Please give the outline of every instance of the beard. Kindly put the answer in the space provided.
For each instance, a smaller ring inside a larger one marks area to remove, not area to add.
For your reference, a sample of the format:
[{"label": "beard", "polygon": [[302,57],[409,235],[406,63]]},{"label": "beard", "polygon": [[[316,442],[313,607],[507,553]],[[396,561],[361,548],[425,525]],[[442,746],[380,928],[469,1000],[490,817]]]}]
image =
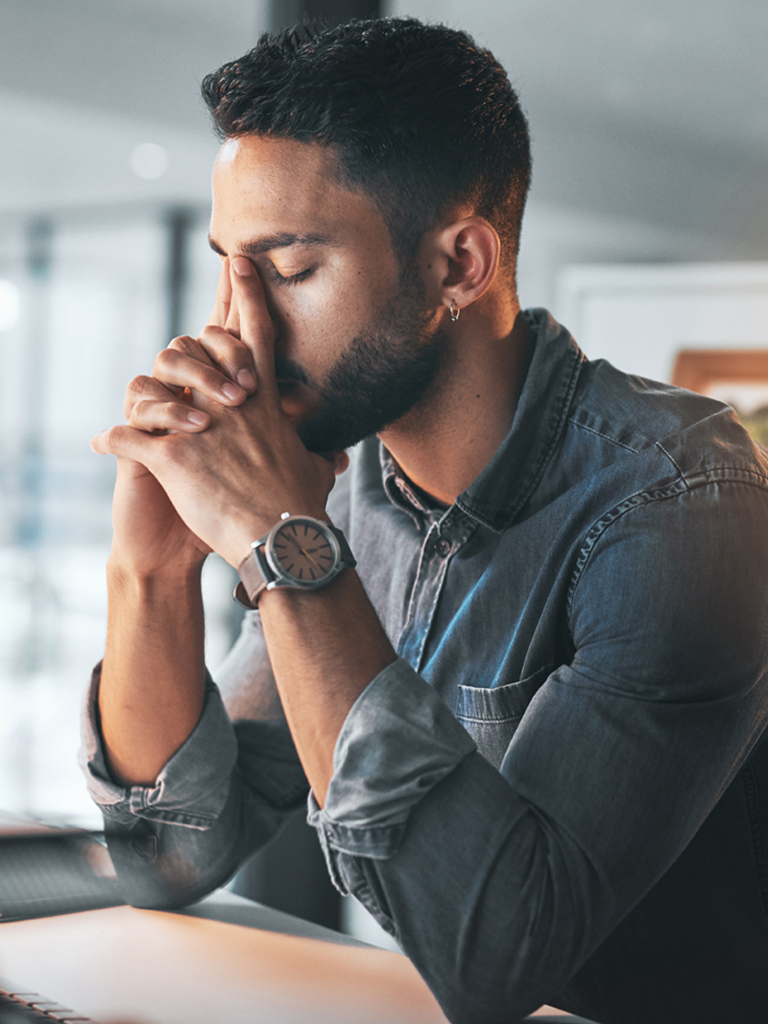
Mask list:
[{"label": "beard", "polygon": [[319,412],[301,423],[296,430],[308,451],[320,453],[344,450],[383,430],[409,412],[425,395],[437,376],[448,340],[442,331],[428,328],[431,314],[424,309],[424,295],[420,280],[414,273],[410,284],[404,286],[396,299],[392,299],[367,327],[356,336],[322,382],[311,381],[300,367],[288,361],[279,361],[287,375],[309,385],[320,395],[323,404]]}]

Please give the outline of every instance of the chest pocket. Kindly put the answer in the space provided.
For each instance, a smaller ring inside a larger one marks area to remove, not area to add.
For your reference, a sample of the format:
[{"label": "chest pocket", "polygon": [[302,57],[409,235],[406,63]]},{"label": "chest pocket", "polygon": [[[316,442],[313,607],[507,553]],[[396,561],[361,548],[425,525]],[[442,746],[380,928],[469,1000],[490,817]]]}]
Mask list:
[{"label": "chest pocket", "polygon": [[512,738],[533,696],[552,671],[552,667],[546,667],[523,680],[491,688],[459,685],[456,718],[469,733],[477,745],[479,751],[494,767],[499,768]]}]

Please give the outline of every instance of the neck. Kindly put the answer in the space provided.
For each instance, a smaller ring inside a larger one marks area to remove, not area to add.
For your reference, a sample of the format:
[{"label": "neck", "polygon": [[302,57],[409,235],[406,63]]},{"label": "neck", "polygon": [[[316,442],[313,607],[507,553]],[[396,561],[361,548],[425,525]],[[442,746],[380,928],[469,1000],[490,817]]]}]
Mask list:
[{"label": "neck", "polygon": [[410,480],[439,503],[448,506],[472,483],[489,462],[511,427],[529,340],[529,331],[515,298],[504,315],[491,315],[476,306],[469,307],[459,322],[446,325],[449,343],[438,377],[421,402],[404,417],[381,434],[381,440]]}]

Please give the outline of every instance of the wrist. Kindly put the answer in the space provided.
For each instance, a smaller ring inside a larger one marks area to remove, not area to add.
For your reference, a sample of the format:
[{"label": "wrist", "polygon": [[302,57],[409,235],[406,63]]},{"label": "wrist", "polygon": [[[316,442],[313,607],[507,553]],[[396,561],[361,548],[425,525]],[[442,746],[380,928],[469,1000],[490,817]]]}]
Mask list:
[{"label": "wrist", "polygon": [[130,560],[121,559],[118,553],[113,550],[107,561],[107,581],[109,589],[116,588],[126,591],[134,591],[144,596],[159,595],[165,592],[177,594],[190,587],[199,589],[204,559],[191,563],[181,561],[150,569],[136,564]]}]

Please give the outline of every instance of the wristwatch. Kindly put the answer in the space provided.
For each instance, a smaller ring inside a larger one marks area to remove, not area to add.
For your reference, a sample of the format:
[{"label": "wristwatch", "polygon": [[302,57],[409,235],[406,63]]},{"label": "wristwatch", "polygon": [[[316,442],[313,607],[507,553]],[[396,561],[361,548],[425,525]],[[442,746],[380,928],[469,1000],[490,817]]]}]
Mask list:
[{"label": "wristwatch", "polygon": [[309,516],[282,513],[281,520],[262,537],[252,544],[252,550],[237,567],[241,579],[234,591],[234,598],[246,608],[255,609],[262,591],[278,588],[289,588],[310,591],[323,588],[347,568],[355,567],[356,562],[342,532],[331,524]]}]

